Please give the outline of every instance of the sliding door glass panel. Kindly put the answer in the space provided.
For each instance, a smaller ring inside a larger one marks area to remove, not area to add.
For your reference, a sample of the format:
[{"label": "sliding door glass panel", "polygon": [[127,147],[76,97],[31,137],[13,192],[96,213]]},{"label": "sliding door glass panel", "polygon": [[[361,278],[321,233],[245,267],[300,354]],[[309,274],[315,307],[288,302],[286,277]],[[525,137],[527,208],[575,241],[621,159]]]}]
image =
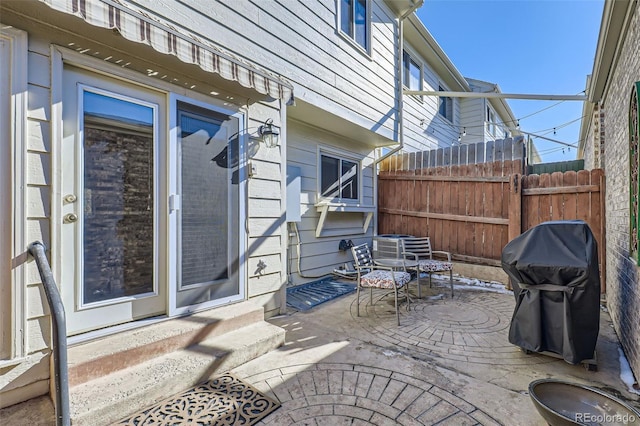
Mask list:
[{"label": "sliding door glass panel", "polygon": [[178,185],[181,196],[181,206],[179,212],[179,236],[180,248],[178,252],[179,265],[178,306],[192,305],[238,294],[238,237],[239,233],[238,218],[238,160],[239,156],[238,137],[238,119],[179,102],[178,107],[178,148],[179,162]]}]

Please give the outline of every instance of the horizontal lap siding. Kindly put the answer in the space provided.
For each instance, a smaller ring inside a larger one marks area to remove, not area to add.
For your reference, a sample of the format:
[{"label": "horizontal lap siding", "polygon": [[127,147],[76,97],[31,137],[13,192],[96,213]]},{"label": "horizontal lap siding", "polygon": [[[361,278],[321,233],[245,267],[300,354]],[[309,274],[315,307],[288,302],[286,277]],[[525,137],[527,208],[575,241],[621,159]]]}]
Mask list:
[{"label": "horizontal lap siding", "polygon": [[476,143],[485,140],[484,135],[485,102],[484,99],[467,99],[461,98],[460,101],[461,105],[460,126],[462,126],[467,134],[461,137],[461,143]]},{"label": "horizontal lap siding", "polygon": [[[253,141],[256,145],[257,151],[250,157],[256,171],[254,176],[248,180],[247,194],[248,234],[247,249],[248,297],[258,304],[264,306],[266,317],[280,313],[282,299],[280,292],[287,278],[283,274],[285,263],[282,251],[282,242],[286,237],[284,233],[282,166],[281,146],[274,148],[266,148],[264,144]],[[270,104],[258,103],[251,106],[249,110],[249,133],[253,133],[252,129],[256,129],[268,118],[274,118],[274,124],[279,125],[279,110]],[[267,266],[263,269],[257,266],[261,261]],[[246,225],[241,224],[241,234]]]},{"label": "horizontal lap siding", "polygon": [[[362,204],[373,205],[373,159],[371,151],[363,148],[354,151],[354,142],[298,122],[290,122],[288,130],[288,163],[301,168],[301,207],[302,219],[297,225],[301,241],[301,258],[300,262],[302,273],[311,276],[328,274],[335,268],[347,262],[353,262],[350,251],[343,252],[338,250],[339,241],[344,238],[353,240],[354,243],[364,242],[370,239],[373,234],[373,222],[366,233],[362,235],[363,213],[329,213],[324,227],[324,231],[343,231],[344,236],[316,238],[316,229],[320,215],[314,205],[318,202],[317,191],[318,177],[317,154],[318,146],[338,149],[363,158],[362,183]],[[292,272],[291,276],[293,284],[299,284],[309,280],[297,275],[297,239],[291,236],[288,248]]]},{"label": "horizontal lap siding", "polygon": [[[457,142],[458,132],[458,127],[438,114],[438,96],[423,96],[405,95],[403,115],[404,121],[404,151],[420,151],[434,149],[440,147],[448,147]],[[424,90],[437,90],[441,84],[437,75],[427,63],[425,58],[420,57],[412,51],[411,56],[423,63]],[[458,123],[461,112],[459,99],[453,99],[454,110],[453,108],[454,123]]]},{"label": "horizontal lap siding", "polygon": [[[27,123],[28,132],[26,144],[27,148],[26,193],[27,221],[27,241],[32,242],[40,239],[49,249],[51,245],[51,229],[50,231],[52,166],[51,155],[51,134],[50,69],[48,51],[36,50],[31,47],[28,56],[29,70],[28,74],[29,92]],[[35,291],[34,287],[42,287],[38,274],[28,273],[29,277],[36,275],[37,279],[28,282],[27,301],[28,353],[33,353],[47,348],[49,344],[48,340],[49,318],[47,305],[43,290]],[[35,263],[30,261],[28,268],[35,270]],[[46,332],[40,328],[45,326]]]},{"label": "horizontal lap siding", "polygon": [[371,58],[366,55],[338,34],[336,27],[335,2],[243,1],[226,4],[217,1],[201,2],[194,0],[179,2],[164,0],[143,0],[136,2],[154,12],[178,22],[189,22],[203,35],[225,49],[271,71],[282,75],[294,83],[296,95],[324,109],[370,128],[370,122],[380,123],[379,133],[392,136],[394,132],[393,119],[389,118],[394,109],[395,85],[394,45],[393,36],[395,30],[394,17],[385,5],[376,1],[371,2],[372,18]]},{"label": "horizontal lap siding", "polygon": [[[192,0],[177,2],[166,0],[141,0],[136,3],[174,22],[187,22],[201,34],[223,48],[242,58],[283,76],[293,83],[295,96],[315,106],[368,129],[376,122],[377,132],[391,139],[395,138],[395,63],[396,49],[395,38],[397,29],[395,17],[382,2],[371,1],[371,55],[364,54],[336,31],[336,2],[328,0],[310,2],[272,1],[247,1],[228,3],[217,1],[203,2]],[[316,145],[313,141],[310,146],[288,152],[288,164],[302,166],[303,208],[304,219],[301,224],[300,235],[303,241],[314,241],[306,246],[314,256],[302,260],[311,275],[321,274],[348,260],[344,253],[337,251],[338,242],[331,238],[315,239],[318,214],[314,205],[316,189]],[[257,169],[257,175],[249,181],[248,205],[249,223],[256,219],[282,221],[280,200],[275,197],[278,191],[274,165],[284,167],[277,159],[261,159],[262,148],[252,160]],[[268,289],[255,267],[261,258],[268,265],[262,274],[272,274],[287,261],[273,244],[271,254],[267,253],[266,241],[250,224],[249,262],[249,295],[266,299],[273,306],[275,298],[266,296]],[[362,226],[362,214],[334,214],[329,215],[326,224],[327,229],[350,231]],[[364,185],[362,189],[366,204],[373,204],[373,171],[369,169],[363,173]],[[294,144],[292,126],[287,131],[287,145]],[[286,246],[292,239],[284,234],[278,234]],[[353,141],[344,141],[340,145],[348,150]],[[272,236],[276,235],[272,226],[266,230]],[[272,290],[276,290],[278,280],[272,280]],[[296,250],[294,246],[289,246],[289,253]],[[250,128],[259,126],[250,122]]]},{"label": "horizontal lap siding", "polygon": [[[25,202],[26,208],[26,233],[28,242],[41,241],[49,248],[51,247],[50,217],[51,213],[51,123],[49,59],[47,44],[30,39],[28,56],[29,70],[28,74],[27,137],[25,142],[26,174]],[[34,261],[26,263],[26,336],[26,358],[18,366],[9,368],[0,368],[0,407],[9,405],[48,392],[49,368],[49,346],[51,338],[51,328],[49,308],[38,271]]]}]

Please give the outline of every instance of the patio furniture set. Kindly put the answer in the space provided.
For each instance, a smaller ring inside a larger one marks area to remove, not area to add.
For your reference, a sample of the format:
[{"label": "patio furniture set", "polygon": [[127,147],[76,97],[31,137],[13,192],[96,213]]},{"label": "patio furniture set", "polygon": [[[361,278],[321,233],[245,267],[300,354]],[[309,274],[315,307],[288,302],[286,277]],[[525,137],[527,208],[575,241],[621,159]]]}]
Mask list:
[{"label": "patio furniture set", "polygon": [[[357,313],[359,317],[360,297],[360,288],[370,288],[370,304],[373,304],[373,289],[379,289],[393,291],[395,300],[395,309],[397,322],[400,326],[399,311],[399,300],[400,292],[406,299],[408,305],[410,301],[408,290],[408,286],[411,281],[411,271],[415,272],[418,298],[422,298],[420,280],[420,276],[423,272],[429,274],[429,285],[432,285],[431,275],[435,272],[449,272],[451,294],[453,298],[453,287],[451,253],[442,251],[433,251],[429,237],[396,237],[376,236],[373,241],[373,250],[370,249],[367,243],[351,247],[354,260],[354,265],[357,272]],[[447,260],[438,260],[433,258],[434,253],[447,258]]]}]

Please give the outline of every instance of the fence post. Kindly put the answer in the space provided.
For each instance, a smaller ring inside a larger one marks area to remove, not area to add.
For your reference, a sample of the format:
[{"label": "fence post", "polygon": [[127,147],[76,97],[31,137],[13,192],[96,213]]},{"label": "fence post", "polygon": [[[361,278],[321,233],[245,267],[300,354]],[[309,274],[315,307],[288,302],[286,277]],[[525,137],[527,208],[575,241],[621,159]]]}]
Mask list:
[{"label": "fence post", "polygon": [[522,227],[522,222],[521,218],[522,212],[522,187],[521,189],[522,182],[520,173],[510,175],[509,207],[508,241],[510,241],[521,234]]},{"label": "fence post", "polygon": [[[522,182],[521,175],[517,173],[510,175],[509,183],[510,187],[509,196],[509,206],[508,217],[509,221],[508,230],[508,241],[512,240],[521,234],[522,228]],[[507,289],[513,289],[510,278],[507,284]]]}]

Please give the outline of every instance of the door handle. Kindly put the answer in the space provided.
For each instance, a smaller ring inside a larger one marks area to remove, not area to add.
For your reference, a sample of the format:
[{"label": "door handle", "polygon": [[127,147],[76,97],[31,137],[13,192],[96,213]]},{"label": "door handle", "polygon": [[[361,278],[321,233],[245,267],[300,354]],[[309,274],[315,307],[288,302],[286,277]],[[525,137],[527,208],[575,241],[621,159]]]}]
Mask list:
[{"label": "door handle", "polygon": [[64,216],[64,223],[73,223],[77,221],[78,220],[78,216],[74,213],[69,213]]}]

